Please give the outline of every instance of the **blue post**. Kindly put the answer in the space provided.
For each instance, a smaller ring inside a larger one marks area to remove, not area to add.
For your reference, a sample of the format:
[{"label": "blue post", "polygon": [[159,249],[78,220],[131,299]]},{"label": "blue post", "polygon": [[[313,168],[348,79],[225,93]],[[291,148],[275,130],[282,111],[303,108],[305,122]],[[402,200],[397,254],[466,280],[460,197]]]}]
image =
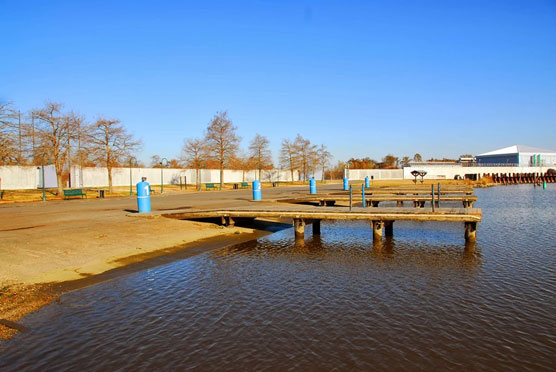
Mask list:
[{"label": "blue post", "polygon": [[543,189],[546,190],[546,181],[543,181]]},{"label": "blue post", "polygon": [[142,177],[142,182],[137,183],[136,187],[137,191],[137,197],[138,213],[147,213],[151,212],[150,188],[149,182],[145,182],[146,178]]},{"label": "blue post", "polygon": [[262,200],[261,184],[259,180],[255,180],[252,182],[253,194],[253,200]]},{"label": "blue post", "polygon": [[365,179],[365,186],[366,188],[370,188],[370,180],[368,176],[366,176]]},{"label": "blue post", "polygon": [[344,177],[343,180],[343,189],[344,191],[348,191],[349,189],[349,182],[348,178]]},{"label": "blue post", "polygon": [[[365,185],[362,185],[362,207],[364,208],[366,207],[365,192]],[[368,177],[365,179],[368,180]]]},{"label": "blue post", "polygon": [[316,180],[313,178],[311,178],[310,181],[310,194],[316,194],[317,192]]}]

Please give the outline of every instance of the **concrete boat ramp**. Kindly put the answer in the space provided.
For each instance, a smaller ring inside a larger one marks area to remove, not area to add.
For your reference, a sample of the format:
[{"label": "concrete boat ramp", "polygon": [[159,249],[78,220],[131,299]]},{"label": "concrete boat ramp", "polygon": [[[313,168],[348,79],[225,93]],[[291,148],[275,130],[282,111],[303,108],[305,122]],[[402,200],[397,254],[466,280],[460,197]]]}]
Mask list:
[{"label": "concrete boat ramp", "polygon": [[[243,206],[202,209],[191,209],[161,214],[165,217],[191,220],[214,219],[220,220],[222,225],[233,226],[238,219],[265,219],[282,220],[287,219],[292,221],[296,238],[304,237],[305,225],[313,224],[313,234],[320,234],[320,221],[325,220],[368,220],[372,229],[374,240],[382,239],[383,235],[389,236],[393,235],[393,225],[395,221],[417,221],[421,222],[434,221],[463,223],[465,241],[476,241],[477,224],[481,221],[482,216],[481,209],[475,208],[462,208],[438,207],[439,203],[452,202],[463,202],[464,206],[469,205],[476,200],[476,196],[468,194],[467,190],[453,190],[457,195],[446,195],[438,201],[434,196],[425,196],[415,188],[406,188],[389,194],[380,193],[378,197],[372,195],[366,196],[364,205],[362,195],[354,196],[346,196],[346,192],[336,192],[311,195],[307,192],[297,193],[287,196],[282,196],[249,203]],[[376,207],[380,201],[396,201],[398,206],[394,207]],[[413,201],[418,207],[402,207],[398,201]],[[431,208],[423,208],[426,200],[431,202]],[[339,205],[351,200],[351,205]],[[353,206],[353,201],[358,201],[358,206]],[[371,209],[363,206],[374,205]],[[309,205],[317,201],[318,205]]]}]

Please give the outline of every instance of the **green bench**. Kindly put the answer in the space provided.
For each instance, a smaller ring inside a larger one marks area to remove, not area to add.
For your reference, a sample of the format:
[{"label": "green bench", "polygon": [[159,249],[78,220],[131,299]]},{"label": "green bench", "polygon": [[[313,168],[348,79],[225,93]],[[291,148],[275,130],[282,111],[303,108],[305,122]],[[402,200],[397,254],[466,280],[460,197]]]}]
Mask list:
[{"label": "green bench", "polygon": [[206,190],[216,190],[217,188],[217,186],[213,183],[206,183],[205,186]]},{"label": "green bench", "polygon": [[83,191],[82,189],[67,189],[63,190],[64,195],[64,199],[74,196],[81,196],[82,198],[87,196]]},{"label": "green bench", "polygon": [[247,188],[249,187],[249,183],[247,182],[241,182],[240,187],[243,188]]}]

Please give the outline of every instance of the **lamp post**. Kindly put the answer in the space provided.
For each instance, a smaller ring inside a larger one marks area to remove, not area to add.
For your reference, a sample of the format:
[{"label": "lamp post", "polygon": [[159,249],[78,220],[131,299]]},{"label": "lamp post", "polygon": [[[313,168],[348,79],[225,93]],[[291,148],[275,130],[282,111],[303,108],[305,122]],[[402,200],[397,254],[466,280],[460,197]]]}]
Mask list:
[{"label": "lamp post", "polygon": [[47,154],[43,153],[41,155],[41,168],[42,186],[42,201],[44,202],[46,201],[45,188],[45,181],[44,162],[44,158],[46,155]]},{"label": "lamp post", "polygon": [[[130,178],[130,196],[133,195],[133,191],[132,174],[132,164],[135,164],[133,165],[137,166],[137,161],[135,157],[131,156],[129,159]],[[133,163],[132,162],[133,159]]]},{"label": "lamp post", "polygon": [[168,162],[166,158],[162,158],[159,164],[161,165],[161,193],[163,193],[163,171],[164,167],[168,165]]}]

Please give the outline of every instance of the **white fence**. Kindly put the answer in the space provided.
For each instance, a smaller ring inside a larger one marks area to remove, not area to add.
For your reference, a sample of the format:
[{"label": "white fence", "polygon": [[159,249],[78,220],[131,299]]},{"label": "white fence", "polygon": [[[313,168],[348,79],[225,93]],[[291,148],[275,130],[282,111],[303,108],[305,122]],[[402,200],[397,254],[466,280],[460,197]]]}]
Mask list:
[{"label": "white fence", "polygon": [[[153,185],[166,184],[180,184],[180,176],[183,182],[187,182],[187,184],[197,184],[196,170],[192,169],[152,168],[112,168],[112,178],[113,186],[123,186],[134,185],[141,180],[142,177],[146,177],[148,182]],[[71,177],[73,187],[103,187],[108,186],[108,173],[106,168],[86,168],[72,167]],[[237,170],[224,170],[224,182],[228,183],[233,182],[250,182],[258,178],[258,170],[245,171]],[[263,170],[261,175],[262,181],[267,181],[271,182],[276,181],[291,181],[291,172],[282,170]],[[210,169],[201,169],[199,172],[199,179],[200,183],[220,183],[220,170]],[[299,173],[296,171],[294,174],[295,181],[299,179]]]},{"label": "white fence", "polygon": [[[147,177],[147,181],[153,185],[161,185],[161,177],[164,184],[179,184],[181,180],[190,184],[197,183],[196,171],[192,169],[148,168],[112,168],[112,174],[113,186],[125,186],[134,185],[141,180],[141,177]],[[19,189],[34,189],[42,187],[41,166],[0,166],[0,189],[8,190]],[[72,167],[68,183],[63,187],[108,187],[108,173],[106,168],[98,167],[88,167],[84,168]],[[258,178],[258,171],[254,170],[247,171],[233,170],[224,170],[224,182],[250,182]],[[282,170],[264,170],[261,177],[263,182],[272,182],[276,181],[287,182],[292,181],[290,171]],[[212,169],[201,169],[199,179],[200,183],[220,183],[220,171]],[[56,173],[53,165],[44,166],[45,174],[45,185],[48,189],[57,187]],[[299,171],[294,171],[294,180],[298,181],[300,177]]]},{"label": "white fence", "polygon": [[[4,190],[23,189],[33,189],[42,187],[42,183],[41,166],[0,166],[0,189]],[[55,168],[53,165],[44,166],[45,186],[49,188],[56,187],[57,183]]]},{"label": "white fence", "polygon": [[387,179],[385,180],[398,179],[403,179],[404,173],[402,169],[346,169],[346,174],[348,179],[353,180],[364,180],[367,176],[376,180]]}]

